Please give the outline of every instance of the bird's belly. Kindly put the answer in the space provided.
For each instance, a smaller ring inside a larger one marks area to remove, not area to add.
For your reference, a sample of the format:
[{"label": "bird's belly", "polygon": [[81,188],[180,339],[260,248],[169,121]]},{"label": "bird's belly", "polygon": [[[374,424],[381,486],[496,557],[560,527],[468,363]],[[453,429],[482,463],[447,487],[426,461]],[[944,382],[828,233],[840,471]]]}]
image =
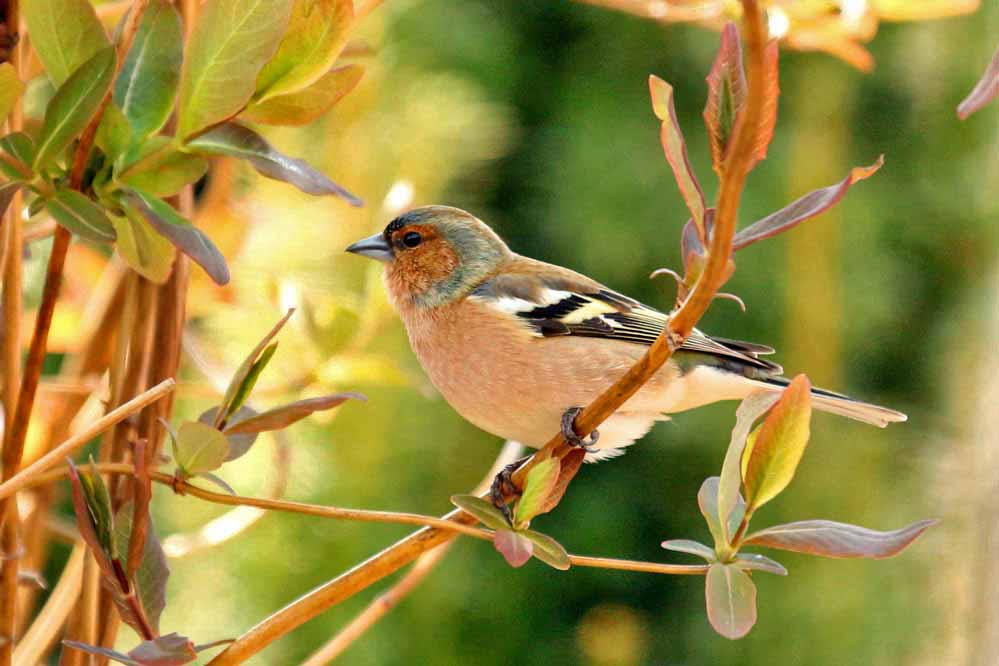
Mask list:
[{"label": "bird's belly", "polygon": [[[630,367],[644,351],[643,347],[626,343],[606,345],[587,338],[537,338],[526,340],[515,349],[504,343],[506,336],[481,330],[450,337],[446,346],[412,338],[414,349],[431,380],[452,407],[467,420],[490,433],[534,447],[540,447],[559,431],[562,414],[569,408],[587,405]],[[655,421],[662,419],[661,398],[676,370],[669,366],[661,371],[615,415],[601,426],[598,447],[609,451],[626,446],[645,434]]]}]

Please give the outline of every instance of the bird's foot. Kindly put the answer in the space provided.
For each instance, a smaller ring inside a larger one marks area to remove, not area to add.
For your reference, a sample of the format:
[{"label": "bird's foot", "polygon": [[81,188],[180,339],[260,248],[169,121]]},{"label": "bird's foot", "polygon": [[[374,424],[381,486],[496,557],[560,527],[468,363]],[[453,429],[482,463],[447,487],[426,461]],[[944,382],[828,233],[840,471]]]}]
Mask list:
[{"label": "bird's foot", "polygon": [[598,450],[595,446],[599,439],[599,433],[596,429],[591,432],[588,438],[582,438],[576,433],[574,425],[575,419],[582,410],[582,407],[571,407],[562,415],[561,424],[561,432],[566,441],[571,445],[582,449],[589,453],[593,453]]},{"label": "bird's foot", "polygon": [[528,458],[524,458],[508,465],[501,470],[494,478],[490,488],[490,500],[495,507],[500,510],[510,525],[513,525],[513,515],[506,500],[507,496],[519,494],[520,490],[513,481],[513,474]]}]

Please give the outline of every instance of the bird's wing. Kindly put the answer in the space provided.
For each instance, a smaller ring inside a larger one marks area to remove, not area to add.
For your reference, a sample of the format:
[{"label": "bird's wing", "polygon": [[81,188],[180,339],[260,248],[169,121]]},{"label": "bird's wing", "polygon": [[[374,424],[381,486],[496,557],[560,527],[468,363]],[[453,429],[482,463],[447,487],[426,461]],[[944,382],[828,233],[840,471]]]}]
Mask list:
[{"label": "bird's wing", "polygon": [[[665,327],[668,317],[663,313],[569,270],[529,260],[519,258],[519,264],[483,282],[469,295],[508,315],[519,318],[540,338],[570,335],[618,340],[650,346]],[[681,350],[706,354],[778,375],[783,369],[778,365],[758,357],[775,351],[767,346],[719,338],[712,338],[695,329],[682,346]]]}]

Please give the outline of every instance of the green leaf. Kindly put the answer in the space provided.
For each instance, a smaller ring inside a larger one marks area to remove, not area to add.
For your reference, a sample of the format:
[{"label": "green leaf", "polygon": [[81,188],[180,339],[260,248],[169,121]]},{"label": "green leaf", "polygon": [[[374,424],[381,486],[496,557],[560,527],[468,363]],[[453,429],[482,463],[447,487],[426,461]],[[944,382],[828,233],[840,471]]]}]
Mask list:
[{"label": "green leaf", "polygon": [[182,666],[191,662],[197,658],[196,648],[191,640],[174,632],[151,640],[146,640],[129,652],[129,657],[142,664],[150,666]]},{"label": "green leaf", "polygon": [[[267,346],[278,333],[294,312],[294,309],[289,309],[285,315],[264,337],[243,361],[231,379],[219,408],[214,425],[220,426],[241,407],[242,403],[256,379],[254,378],[248,385],[248,378]],[[260,365],[256,372],[257,376],[264,366]],[[273,353],[273,349],[267,357],[267,361]]]},{"label": "green leaf", "polygon": [[113,513],[110,495],[102,477],[97,471],[93,458],[91,458],[89,473],[80,477],[85,494],[87,506],[94,525],[98,540],[104,553],[113,561],[117,556],[118,552],[113,536],[115,524],[112,517]]},{"label": "green leaf", "polygon": [[515,507],[514,520],[515,525],[519,528],[527,525],[533,517],[542,512],[550,494],[558,481],[560,468],[558,461],[553,458],[547,458],[536,465],[528,472],[522,494]]},{"label": "green leaf", "polygon": [[810,382],[805,375],[799,374],[781,394],[780,398],[770,410],[755,436],[748,441],[743,453],[743,480],[749,513],[778,495],[791,481],[808,442],[811,411]]},{"label": "green leaf", "polygon": [[34,177],[34,172],[30,165],[34,162],[34,145],[32,139],[24,132],[15,132],[0,138],[0,149],[14,160],[9,160],[0,155],[0,171],[9,178],[13,180],[29,180]]},{"label": "green leaf", "polygon": [[877,531],[849,524],[823,520],[808,520],[773,526],[750,534],[743,543],[766,547],[833,558],[867,558],[880,559],[894,556],[904,549],[937,521],[933,520],[921,520],[901,529],[885,532]]},{"label": "green leaf", "polygon": [[28,0],[22,3],[22,12],[28,28],[32,44],[47,72],[49,77],[57,87],[62,85],[76,70],[100,51],[109,46],[109,41],[91,3],[87,0]]},{"label": "green leaf", "polygon": [[134,210],[125,208],[126,217],[111,216],[117,235],[116,249],[130,267],[144,277],[157,284],[163,284],[170,276],[176,252],[175,248],[169,241],[154,230],[141,214]]},{"label": "green leaf", "polygon": [[523,530],[518,533],[533,543],[532,553],[534,557],[559,570],[568,570],[571,565],[568,553],[563,546],[554,539],[547,535],[531,530]]},{"label": "green leaf", "polygon": [[337,102],[354,89],[361,79],[364,69],[359,65],[348,65],[328,72],[308,88],[295,92],[268,98],[264,101],[251,104],[239,117],[244,120],[266,124],[299,126],[313,122],[331,109]]},{"label": "green leaf", "polygon": [[786,576],[788,573],[785,567],[774,560],[760,554],[752,553],[742,553],[737,555],[734,560],[735,566],[742,570],[756,570],[763,571],[777,575]]},{"label": "green leaf", "polygon": [[228,412],[226,416],[226,421],[237,411],[242,408],[243,404],[249,396],[258,380],[262,372],[275,354],[278,342],[274,342],[265,348],[258,359],[253,363],[245,377],[238,387],[229,406]]},{"label": "green leaf", "polygon": [[110,520],[110,507],[105,512],[94,505],[95,500],[91,499],[95,496],[92,484],[85,474],[80,474],[78,469],[71,459],[67,459],[70,476],[72,502],[80,535],[92,553],[103,574],[114,580],[114,574],[108,552],[98,532],[109,533],[110,527],[99,528],[99,523],[104,520]]},{"label": "green leaf", "polygon": [[715,563],[710,566],[706,578],[706,602],[708,619],[715,631],[724,637],[731,639],[743,638],[751,629],[757,620],[756,599],[756,588],[749,575],[742,571],[732,564]]},{"label": "green leaf", "polygon": [[228,450],[228,443],[223,434],[210,425],[198,422],[185,422],[180,427],[177,434],[175,454],[177,464],[186,475],[193,476],[213,471],[221,466],[225,461]]},{"label": "green leaf", "polygon": [[82,194],[73,190],[59,189],[52,198],[46,200],[45,205],[46,209],[57,223],[74,233],[84,238],[97,242],[114,242],[117,237],[114,225],[105,213],[103,208]]},{"label": "green leaf", "polygon": [[[134,583],[137,590],[138,596],[147,618],[154,629],[158,629],[161,616],[166,604],[166,587],[170,573],[165,553],[154,529],[151,516],[148,516],[149,523],[139,566],[136,571]],[[134,503],[130,501],[122,505],[115,516],[115,539],[118,552],[128,553],[134,519],[133,520]]]},{"label": "green leaf", "polygon": [[181,76],[178,119],[178,136],[186,140],[205,129],[237,114],[253,96],[259,72],[274,53],[287,26],[292,8],[292,0],[212,0],[205,4],[189,38]]},{"label": "green leaf", "polygon": [[168,119],[175,103],[183,54],[183,30],[180,15],[171,3],[161,0],[152,0],[143,15],[133,43],[127,55],[114,87],[113,100],[123,110],[139,140],[160,130]]},{"label": "green leaf", "polygon": [[258,134],[243,126],[235,123],[225,123],[203,134],[187,144],[186,148],[194,152],[203,154],[231,156],[249,161],[258,172],[267,177],[290,183],[305,193],[316,195],[337,195],[356,207],[362,205],[362,201],[302,160],[289,157],[277,151]]},{"label": "green leaf", "polygon": [[25,91],[25,85],[18,76],[16,70],[10,62],[4,62],[0,64],[0,123],[2,123],[13,108],[16,102]]},{"label": "green leaf", "polygon": [[[253,434],[266,431],[279,430],[308,416],[317,411],[322,411],[335,408],[349,399],[366,400],[365,396],[357,393],[339,393],[331,395],[298,401],[272,409],[239,421],[230,423],[223,432],[226,436],[244,434]],[[270,349],[276,345],[271,345]]]},{"label": "green leaf", "polygon": [[705,205],[703,193],[695,174],[690,164],[683,135],[677,119],[673,101],[673,89],[671,85],[656,76],[650,76],[649,81],[653,109],[657,117],[662,121],[660,137],[666,158],[672,169],[676,181],[684,200],[690,211],[700,238],[706,238],[705,225]]},{"label": "green leaf", "polygon": [[453,505],[475,518],[485,526],[494,530],[509,529],[509,524],[506,518],[498,508],[489,502],[473,495],[454,495],[449,499]]},{"label": "green leaf", "polygon": [[208,237],[167,203],[134,187],[122,202],[127,213],[131,212],[130,217],[137,215],[144,217],[156,230],[178,249],[199,264],[216,283],[222,285],[228,283],[230,275],[223,255]]},{"label": "green leaf", "polygon": [[133,132],[128,120],[120,109],[112,102],[106,108],[101,120],[95,140],[98,146],[113,163],[128,153],[132,144]]},{"label": "green leaf", "polygon": [[709,562],[715,562],[717,558],[714,550],[708,546],[692,540],[682,539],[675,539],[662,542],[661,546],[665,549],[694,555],[702,558]]},{"label": "green leaf", "polygon": [[741,482],[741,459],[748,434],[755,420],[773,405],[780,398],[780,393],[775,391],[757,391],[743,400],[736,412],[736,422],[723,463],[718,489],[718,514],[726,544],[731,533],[728,521],[739,503]]},{"label": "green leaf", "polygon": [[524,565],[532,556],[534,549],[534,542],[527,538],[525,534],[506,528],[496,529],[493,539],[494,547],[512,567],[518,568]]},{"label": "green leaf", "polygon": [[100,51],[76,70],[57,91],[47,109],[38,142],[38,147],[34,162],[35,169],[46,166],[55,160],[72,141],[81,132],[98,109],[102,100],[112,83],[115,69],[115,52],[112,46]]},{"label": "green leaf", "polygon": [[259,73],[254,100],[260,101],[303,89],[316,81],[331,68],[346,42],[349,30],[353,21],[353,4],[351,0],[296,0],[287,31],[275,54]]},{"label": "green leaf", "polygon": [[167,143],[153,142],[155,147],[150,153],[140,156],[116,177],[122,183],[134,189],[141,190],[152,197],[165,197],[177,194],[185,186],[196,182],[202,178],[208,169],[208,162],[199,156],[180,151],[168,141]]}]

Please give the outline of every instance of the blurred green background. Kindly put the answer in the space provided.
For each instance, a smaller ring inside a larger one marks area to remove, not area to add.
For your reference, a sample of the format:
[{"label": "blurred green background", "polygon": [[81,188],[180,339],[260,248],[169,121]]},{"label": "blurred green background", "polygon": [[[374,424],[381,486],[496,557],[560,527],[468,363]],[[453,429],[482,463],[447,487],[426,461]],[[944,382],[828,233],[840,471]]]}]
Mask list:
[{"label": "blurred green background", "polygon": [[[718,301],[700,327],[717,335],[772,344],[789,373],[808,372],[814,383],[904,410],[911,421],[884,431],[817,414],[810,448],[790,489],[757,515],[754,526],[822,517],[888,530],[928,516],[945,519],[910,550],[890,561],[834,561],[770,552],[791,571],[787,579],[759,574],[759,622],[749,637],[734,643],[715,635],[706,623],[702,579],[584,569],[558,572],[534,561],[515,571],[486,543],[462,539],[419,589],[336,661],[346,665],[554,664],[631,665],[811,664],[985,664],[999,653],[996,526],[997,270],[999,155],[996,105],[961,123],[953,111],[990,59],[999,25],[999,6],[988,2],[976,15],[925,23],[883,24],[871,47],[878,67],[867,75],[823,54],[782,53],[779,123],[769,156],[750,177],[740,218],[744,225],[884,154],[882,172],[855,187],[837,209],[778,239],[743,251],[729,289],[747,301],[746,315],[730,302]],[[239,172],[234,211],[248,234],[232,264],[235,286],[221,302],[201,303],[190,341],[202,361],[185,365],[185,379],[195,387],[208,367],[224,377],[289,303],[301,306],[262,382],[263,398],[336,388],[362,390],[371,400],[342,407],[331,421],[314,418],[287,431],[288,497],[308,502],[439,514],[450,509],[447,497],[477,484],[502,444],[463,421],[435,394],[409,350],[404,331],[384,299],[377,267],[341,252],[345,245],[384,226],[411,192],[412,204],[446,203],[468,209],[494,226],[518,252],[571,267],[650,304],[668,309],[675,294],[669,280],[649,281],[646,276],[661,265],[679,269],[678,234],[687,216],[661,151],[646,84],[651,72],[672,83],[691,158],[710,199],[716,190],[700,114],[718,34],[696,27],[662,25],[591,6],[553,1],[403,0],[385,3],[361,27],[374,54],[357,56],[368,70],[358,90],[312,128],[271,133],[275,143],[308,157],[369,202],[360,213]],[[663,423],[622,458],[583,469],[558,511],[534,522],[575,553],[688,563],[688,557],[658,547],[667,538],[709,539],[694,498],[703,479],[719,471],[735,407],[720,403]],[[180,630],[200,642],[239,634],[268,614],[409,532],[402,527],[269,514],[234,539],[175,558],[163,631]],[[383,583],[317,618],[248,663],[298,664],[387,586]],[[224,509],[156,489],[157,520],[162,534],[193,533]],[[267,440],[221,474],[242,494],[264,494],[275,476],[274,440]],[[180,392],[180,414],[194,415],[211,404],[201,391]]]}]

